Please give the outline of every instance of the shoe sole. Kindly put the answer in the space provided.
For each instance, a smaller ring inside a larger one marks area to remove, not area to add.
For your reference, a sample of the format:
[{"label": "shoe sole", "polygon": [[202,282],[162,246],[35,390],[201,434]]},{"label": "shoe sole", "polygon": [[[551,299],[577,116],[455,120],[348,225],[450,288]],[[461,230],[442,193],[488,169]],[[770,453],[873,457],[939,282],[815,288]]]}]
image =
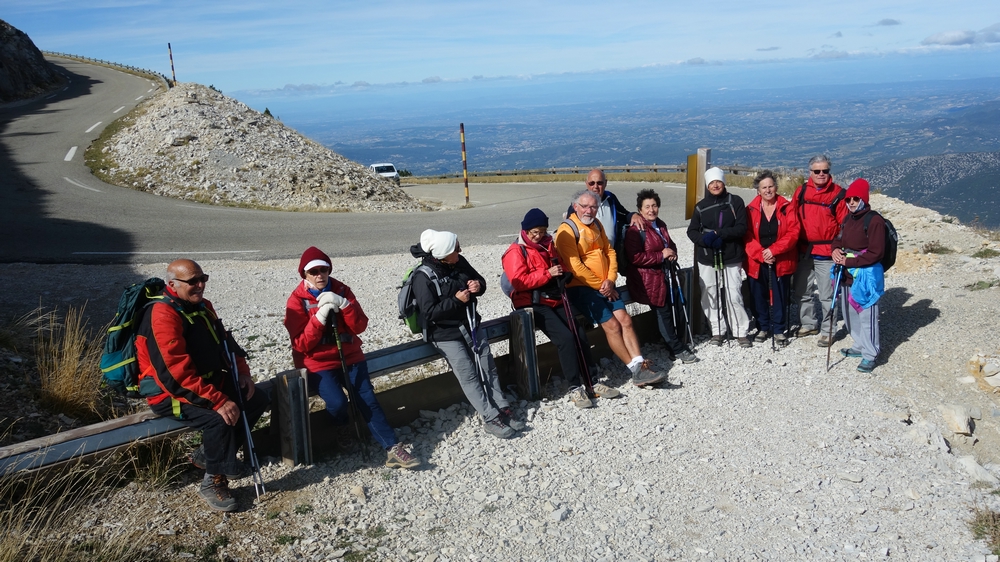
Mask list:
[{"label": "shoe sole", "polygon": [[391,468],[396,468],[409,469],[414,468],[420,466],[421,462],[416,460],[410,463],[404,463],[397,461],[389,462],[388,460],[385,464],[386,467]]},{"label": "shoe sole", "polygon": [[633,382],[634,386],[641,388],[658,384],[666,380],[666,376],[661,376],[649,381],[640,383]]},{"label": "shoe sole", "polygon": [[682,363],[685,364],[691,364],[695,363],[700,362],[700,359],[698,358],[694,358],[696,359],[686,360],[682,360]]},{"label": "shoe sole", "polygon": [[203,499],[210,509],[214,511],[223,512],[232,512],[238,510],[238,503],[234,501],[232,505],[225,506],[214,504],[210,498],[207,498],[199,492],[199,496]]},{"label": "shoe sole", "polygon": [[573,401],[575,407],[579,409],[586,409],[594,407],[593,401],[591,400],[586,401],[588,402],[581,402]]}]

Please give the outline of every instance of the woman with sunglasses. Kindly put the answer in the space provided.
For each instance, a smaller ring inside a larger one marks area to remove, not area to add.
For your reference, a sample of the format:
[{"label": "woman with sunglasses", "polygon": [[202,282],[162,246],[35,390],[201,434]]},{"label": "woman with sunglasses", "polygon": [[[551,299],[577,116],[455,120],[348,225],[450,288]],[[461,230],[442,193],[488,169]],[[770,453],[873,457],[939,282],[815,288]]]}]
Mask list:
[{"label": "woman with sunglasses", "polygon": [[788,200],[778,194],[776,178],[771,170],[764,170],[754,178],[754,187],[758,194],[747,206],[748,228],[744,238],[746,254],[744,266],[748,276],[756,312],[757,342],[764,342],[772,335],[775,342],[784,346],[789,342],[785,334],[787,327],[786,308],[791,277],[797,268],[798,256],[799,221]]},{"label": "woman with sunglasses", "polygon": [[[583,368],[590,369],[591,376],[596,376],[596,371],[584,331],[574,322],[568,322],[563,296],[564,286],[560,283],[566,273],[563,268],[552,237],[548,232],[549,220],[541,209],[533,208],[527,212],[522,221],[520,236],[505,252],[502,258],[503,269],[513,289],[509,296],[515,309],[531,307],[534,323],[552,342],[556,347],[563,376],[570,385],[568,396],[577,408],[589,408],[594,405],[584,386]],[[605,398],[619,397],[620,392],[601,383],[593,383],[595,395]],[[571,310],[568,317],[573,318],[574,314]]]},{"label": "woman with sunglasses", "polygon": [[[845,200],[850,213],[842,226],[836,247],[832,252],[832,261],[842,270],[839,300],[845,313],[845,322],[854,342],[852,347],[841,349],[840,353],[845,357],[862,358],[856,369],[861,372],[873,372],[880,349],[879,318],[879,301],[884,292],[884,271],[881,262],[885,249],[885,236],[886,228],[884,219],[869,207],[869,183],[863,179],[857,179],[848,188]],[[832,275],[836,280],[836,271]]]},{"label": "woman with sunglasses", "polygon": [[420,460],[411,454],[397,438],[377,400],[370,378],[359,335],[367,328],[368,318],[350,288],[331,276],[331,259],[317,247],[309,247],[301,256],[298,272],[302,280],[287,299],[284,324],[291,338],[293,362],[296,368],[307,368],[310,389],[319,393],[336,425],[346,425],[348,421],[348,403],[345,397],[343,376],[347,375],[358,398],[357,406],[373,437],[386,450],[388,467],[413,468],[420,465]]}]

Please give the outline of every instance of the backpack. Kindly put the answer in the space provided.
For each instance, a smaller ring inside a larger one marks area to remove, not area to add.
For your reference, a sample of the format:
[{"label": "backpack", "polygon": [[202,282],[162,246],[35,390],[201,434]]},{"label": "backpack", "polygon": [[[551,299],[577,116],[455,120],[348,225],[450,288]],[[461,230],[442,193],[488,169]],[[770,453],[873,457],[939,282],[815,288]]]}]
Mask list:
[{"label": "backpack", "polygon": [[885,235],[884,252],[880,261],[884,271],[888,271],[894,264],[897,256],[899,235],[894,226],[890,221],[880,214],[871,209],[865,216],[863,222],[866,237],[873,213],[882,216],[885,226]]},{"label": "backpack", "polygon": [[[826,204],[814,201],[807,201],[805,198],[806,184],[802,184],[798,190],[798,196],[797,198],[798,204],[797,208],[801,210],[805,204],[809,204],[827,207],[836,221],[836,207],[840,202],[846,198],[846,191],[844,188],[840,188],[840,190],[834,198],[829,204]],[[799,216],[800,220],[804,219],[804,211],[800,211]]]},{"label": "backpack", "polygon": [[423,334],[424,340],[427,341],[426,328],[421,326],[419,311],[412,288],[412,279],[417,271],[424,273],[432,282],[439,298],[442,294],[439,278],[432,268],[420,263],[409,268],[403,275],[403,282],[399,289],[397,300],[399,317],[413,334]]},{"label": "backpack", "polygon": [[[508,298],[512,297],[513,292],[514,294],[514,289],[505,271],[500,278],[500,286],[502,291]],[[527,254],[526,250],[522,244],[517,244],[524,258],[527,259]]]},{"label": "backpack", "polygon": [[136,358],[135,341],[139,323],[142,319],[145,306],[161,294],[165,286],[164,280],[153,277],[141,283],[133,284],[125,289],[121,295],[117,311],[109,331],[100,360],[100,367],[102,374],[102,384],[121,394],[134,398],[140,397],[138,390],[138,376],[139,370]]}]

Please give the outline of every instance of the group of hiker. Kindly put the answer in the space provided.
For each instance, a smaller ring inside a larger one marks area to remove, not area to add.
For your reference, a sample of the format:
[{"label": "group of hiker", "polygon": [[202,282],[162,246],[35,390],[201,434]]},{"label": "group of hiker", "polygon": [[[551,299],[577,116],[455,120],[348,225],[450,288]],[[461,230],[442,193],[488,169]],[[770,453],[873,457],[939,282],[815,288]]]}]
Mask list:
[{"label": "group of hiker", "polygon": [[[757,340],[787,343],[791,321],[787,303],[800,302],[798,337],[816,335],[838,292],[854,346],[840,350],[845,357],[862,357],[858,370],[871,372],[878,354],[878,299],[884,291],[881,260],[885,222],[868,208],[868,183],[858,179],[846,191],[831,180],[829,159],[819,155],[810,161],[810,176],[789,201],[778,194],[775,174],[765,170],[753,180],[757,195],[749,205],[727,191],[723,171],[716,167],[705,172],[706,190],[686,231],[695,246],[702,309],[711,327],[710,343],[722,346],[727,330],[742,347],[750,347],[750,315],[744,307],[741,289],[745,272],[753,298]],[[642,356],[639,340],[615,283],[622,267],[632,301],[651,306],[671,361],[697,362],[677,266],[677,246],[659,216],[660,198],[651,188],[637,192],[635,212],[629,210],[610,192],[603,170],[590,171],[585,188],[574,195],[565,218],[551,234],[549,217],[538,208],[526,212],[518,237],[502,255],[503,285],[514,308],[531,308],[533,321],[555,345],[570,399],[579,408],[593,407],[595,398],[616,398],[621,392],[596,379],[596,364],[578,315],[602,330],[614,355],[629,369],[635,387],[653,386],[666,380],[665,370]],[[198,493],[214,511],[232,511],[238,508],[227,481],[258,471],[249,430],[269,404],[266,396],[256,392],[243,352],[203,295],[209,277],[193,260],[179,259],[169,264],[163,296],[145,308],[136,344],[140,391],[157,414],[175,417],[203,431],[202,443],[190,460],[206,472]],[[378,402],[370,380],[360,338],[369,320],[350,287],[331,276],[331,257],[312,246],[301,255],[297,270],[301,279],[287,299],[284,322],[291,341],[293,364],[308,371],[310,388],[322,398],[334,423],[347,424],[349,408],[385,450],[387,467],[414,468],[422,463],[397,437]],[[419,330],[447,361],[469,402],[482,418],[487,433],[506,440],[524,429],[500,387],[496,367],[476,304],[487,288],[485,278],[463,257],[456,233],[427,229],[409,251],[420,263],[408,277]],[[814,311],[810,283],[818,287],[822,311]],[[831,346],[835,334],[828,329],[818,343]],[[236,460],[241,444],[246,462]]]}]

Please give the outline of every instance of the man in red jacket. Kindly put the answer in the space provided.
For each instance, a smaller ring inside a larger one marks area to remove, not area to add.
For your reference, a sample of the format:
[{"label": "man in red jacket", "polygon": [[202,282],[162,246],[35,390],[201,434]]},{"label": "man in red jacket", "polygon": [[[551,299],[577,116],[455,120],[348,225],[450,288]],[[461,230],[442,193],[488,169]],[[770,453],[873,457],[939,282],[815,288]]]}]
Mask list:
[{"label": "man in red jacket", "polygon": [[[238,392],[242,391],[242,400],[249,425],[253,426],[270,404],[270,398],[263,392],[257,393],[243,351],[222,324],[212,305],[203,295],[209,277],[195,261],[179,258],[167,266],[167,285],[162,296],[145,309],[136,338],[136,354],[140,370],[139,388],[153,412],[161,416],[172,416],[193,427],[202,430],[202,445],[191,457],[192,464],[207,471],[198,493],[214,511],[234,511],[238,506],[229,489],[228,480],[248,474],[246,466],[237,460],[237,452],[244,440]],[[224,342],[236,356],[239,388],[234,387],[229,363],[224,350]]]},{"label": "man in red jacket", "polygon": [[[796,335],[801,337],[819,334],[821,325],[826,324],[829,333],[829,324],[822,321],[830,314],[836,314],[830,271],[834,265],[831,256],[831,245],[847,215],[847,208],[844,202],[846,191],[832,180],[830,159],[824,155],[817,155],[809,160],[809,179],[795,191],[791,203],[801,225],[798,266],[793,279],[793,297],[791,303],[799,302],[800,327]],[[814,282],[817,288],[821,307],[818,317],[814,309],[813,296],[810,287]],[[832,345],[834,333],[823,334],[817,343],[823,348]]]}]

